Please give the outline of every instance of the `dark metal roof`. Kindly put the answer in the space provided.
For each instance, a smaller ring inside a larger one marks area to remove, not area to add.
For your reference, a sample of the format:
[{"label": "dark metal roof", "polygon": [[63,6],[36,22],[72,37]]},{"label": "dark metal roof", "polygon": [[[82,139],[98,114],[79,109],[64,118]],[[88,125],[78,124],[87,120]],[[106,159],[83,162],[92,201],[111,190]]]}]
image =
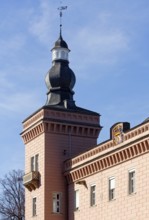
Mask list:
[{"label": "dark metal roof", "polygon": [[52,68],[48,71],[45,81],[46,79],[46,84],[49,90],[52,88],[58,88],[56,87],[63,88],[67,88],[72,89],[74,87],[76,80],[74,72],[69,68],[68,63],[67,61],[59,60],[52,66]]},{"label": "dark metal roof", "polygon": [[55,43],[55,45],[53,49],[56,48],[64,48],[68,49],[68,45],[67,44],[63,39],[61,33],[60,34],[60,35],[58,39]]},{"label": "dark metal roof", "polygon": [[[75,105],[75,103],[73,100],[73,94],[74,96],[73,88],[75,84],[76,80],[75,74],[74,73],[69,67],[69,62],[68,60],[64,60],[60,58],[58,59],[53,61],[53,65],[46,75],[45,80],[47,88],[48,88],[46,105],[50,105],[52,106],[59,105],[61,106],[62,105],[68,108]],[[53,49],[56,48],[65,48],[69,50],[67,44],[63,39],[60,30],[60,35],[58,40],[55,43],[55,45]]]}]

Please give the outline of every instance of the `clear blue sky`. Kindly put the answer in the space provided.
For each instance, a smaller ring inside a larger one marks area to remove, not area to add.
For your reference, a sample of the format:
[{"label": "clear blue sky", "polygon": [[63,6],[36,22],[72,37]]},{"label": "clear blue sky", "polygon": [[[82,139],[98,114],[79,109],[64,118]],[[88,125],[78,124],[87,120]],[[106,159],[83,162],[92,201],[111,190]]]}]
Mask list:
[{"label": "clear blue sky", "polygon": [[[74,98],[77,105],[97,112],[101,114],[101,124],[103,127],[98,143],[109,138],[109,130],[112,125],[119,121],[126,121],[130,122],[132,127],[140,123],[149,116],[149,12],[149,0],[95,0],[89,1],[85,0],[77,1],[63,0],[63,5],[67,5],[68,7],[63,16],[63,37],[66,41],[71,49],[70,58],[70,67],[75,72],[77,80],[74,90],[75,94]],[[51,66],[51,49],[59,34],[59,19],[57,9],[59,5],[59,0],[1,0],[0,3],[0,162],[0,177],[12,169],[24,168],[24,146],[20,134],[22,130],[22,121],[32,113],[45,104],[47,91],[44,80],[45,75]]]}]

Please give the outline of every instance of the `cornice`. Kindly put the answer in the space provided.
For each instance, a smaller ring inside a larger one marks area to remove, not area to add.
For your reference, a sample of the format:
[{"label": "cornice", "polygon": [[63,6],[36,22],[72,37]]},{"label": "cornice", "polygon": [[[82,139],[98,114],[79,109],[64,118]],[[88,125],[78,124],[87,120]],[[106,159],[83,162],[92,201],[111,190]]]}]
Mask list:
[{"label": "cornice", "polygon": [[47,133],[64,135],[68,135],[80,137],[98,138],[99,133],[101,129],[99,126],[93,126],[95,125],[89,126],[82,125],[76,124],[71,124],[54,121],[49,120],[43,121],[45,120],[41,120],[41,121],[30,128],[21,133],[24,143],[25,144],[26,144],[37,137],[43,133]]},{"label": "cornice", "polygon": [[37,137],[38,136],[45,132],[46,133],[48,132],[52,134],[52,133],[64,135],[69,135],[81,137],[98,138],[99,133],[101,129],[101,127],[99,124],[99,117],[95,116],[79,114],[79,113],[66,112],[56,111],[49,109],[42,109],[39,111],[34,115],[27,120],[23,122],[23,131],[21,135],[23,139],[25,145],[26,144]]},{"label": "cornice", "polygon": [[65,164],[65,170],[68,170],[81,164],[85,162],[86,161],[93,159],[95,157],[100,156],[112,151],[114,149],[122,147],[120,146],[131,144],[132,142],[136,142],[139,139],[149,134],[149,121],[148,123],[144,123],[139,126],[136,127],[131,129],[127,132],[123,134],[123,139],[122,143],[115,145],[113,140],[111,139],[104,142],[98,145],[92,149],[84,153],[66,161]]},{"label": "cornice", "polygon": [[59,110],[60,109],[53,108],[43,107],[29,117],[24,121],[23,122],[23,129],[27,129],[29,127],[37,121],[44,118],[54,119],[58,120],[73,121],[80,123],[88,123],[95,124],[95,125],[99,124],[99,116],[101,115],[93,115],[85,113],[84,114],[80,112]]},{"label": "cornice", "polygon": [[65,173],[64,173],[67,179],[68,183],[79,181],[86,177],[94,174],[103,170],[110,168],[119,164],[135,158],[149,152],[149,122],[146,122],[134,128],[123,134],[123,141],[115,146],[114,140],[109,140],[86,152],[73,158],[66,161],[64,165],[65,169]]},{"label": "cornice", "polygon": [[146,153],[149,153],[149,134],[146,138],[141,141],[126,147],[120,149],[115,152],[109,152],[109,154],[107,155],[103,155],[103,156],[99,158],[95,158],[94,160],[86,162],[86,163],[81,165],[78,167],[71,170],[65,172],[64,174],[66,177],[69,184],[73,182],[75,182],[80,181],[80,180],[96,173],[120,164],[140,156]]}]

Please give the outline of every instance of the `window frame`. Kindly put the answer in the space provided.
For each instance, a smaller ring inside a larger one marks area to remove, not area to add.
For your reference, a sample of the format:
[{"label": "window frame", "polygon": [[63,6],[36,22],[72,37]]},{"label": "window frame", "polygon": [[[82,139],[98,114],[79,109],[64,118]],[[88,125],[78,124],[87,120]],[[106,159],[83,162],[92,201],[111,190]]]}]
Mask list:
[{"label": "window frame", "polygon": [[136,193],[136,170],[134,169],[132,169],[128,171],[128,194],[130,195]]},{"label": "window frame", "polygon": [[33,197],[32,200],[32,214],[33,218],[35,216],[37,216],[37,197]]},{"label": "window frame", "polygon": [[[114,176],[113,176],[109,178],[108,181],[109,197],[109,201],[111,201],[115,200],[115,188],[116,190],[115,183],[116,183],[115,178]],[[111,182],[114,181],[114,183]],[[115,186],[110,186],[113,185]]]},{"label": "window frame", "polygon": [[36,171],[38,172],[39,170],[39,154],[35,154],[37,155],[32,156],[30,160],[31,166],[30,164],[31,169],[30,167],[31,171],[31,172]]},{"label": "window frame", "polygon": [[34,169],[35,161],[34,162],[35,158],[33,155],[31,158],[31,172],[35,170]]},{"label": "window frame", "polygon": [[80,204],[80,193],[79,189],[76,189],[74,192],[74,209],[75,211],[79,210]]},{"label": "window frame", "polygon": [[90,187],[90,206],[92,207],[96,205],[96,184],[92,184]]},{"label": "window frame", "polygon": [[35,157],[35,171],[39,171],[39,154],[36,154]]},{"label": "window frame", "polygon": [[60,214],[61,212],[62,194],[61,192],[53,192],[52,195],[52,212],[55,214]]}]

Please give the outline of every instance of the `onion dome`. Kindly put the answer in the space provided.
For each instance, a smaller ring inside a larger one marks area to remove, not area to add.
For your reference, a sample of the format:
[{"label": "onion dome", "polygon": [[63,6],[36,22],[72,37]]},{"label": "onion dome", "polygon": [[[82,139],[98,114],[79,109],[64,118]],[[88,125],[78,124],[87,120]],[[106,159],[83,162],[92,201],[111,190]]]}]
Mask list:
[{"label": "onion dome", "polygon": [[75,84],[76,79],[74,73],[69,67],[68,55],[70,51],[67,44],[63,39],[60,32],[60,35],[58,39],[55,43],[54,48],[50,51],[52,51],[52,64],[53,64],[51,68],[48,72],[45,79],[46,85],[48,89],[46,106],[47,105],[55,105],[67,107],[67,108],[75,106],[73,99],[74,92],[72,90]]}]

